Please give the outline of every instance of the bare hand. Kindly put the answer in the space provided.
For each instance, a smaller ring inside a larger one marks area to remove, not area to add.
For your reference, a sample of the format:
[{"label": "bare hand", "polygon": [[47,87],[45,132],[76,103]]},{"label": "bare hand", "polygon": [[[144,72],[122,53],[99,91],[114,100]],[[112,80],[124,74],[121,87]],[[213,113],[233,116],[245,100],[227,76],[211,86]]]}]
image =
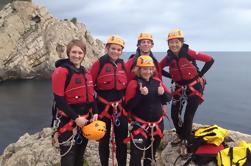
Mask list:
[{"label": "bare hand", "polygon": [[82,127],[88,123],[88,120],[84,117],[79,116],[79,117],[75,119],[75,124],[76,122],[77,126]]},{"label": "bare hand", "polygon": [[163,95],[165,91],[162,85],[160,83],[160,86],[158,88],[158,95]]},{"label": "bare hand", "polygon": [[94,114],[91,120],[91,121],[95,121],[98,120],[98,114]]},{"label": "bare hand", "polygon": [[142,95],[147,95],[148,93],[148,88],[146,87],[142,87],[142,83],[139,83],[139,87],[140,85],[139,89]]}]

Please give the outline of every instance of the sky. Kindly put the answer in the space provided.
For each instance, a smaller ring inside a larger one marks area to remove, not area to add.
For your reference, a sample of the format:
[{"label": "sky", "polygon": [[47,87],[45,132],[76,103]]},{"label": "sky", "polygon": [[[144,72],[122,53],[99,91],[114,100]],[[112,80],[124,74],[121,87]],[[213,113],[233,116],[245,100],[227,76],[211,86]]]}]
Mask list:
[{"label": "sky", "polygon": [[120,35],[126,42],[125,51],[136,51],[137,36],[142,32],[148,32],[152,33],[154,40],[154,44],[153,51],[163,52],[168,49],[166,40],[168,32],[174,28],[179,28],[184,32],[185,38],[185,42],[193,49],[199,51],[251,51],[251,0],[107,0],[105,1],[97,0],[33,0],[33,3],[47,7],[50,13],[56,17],[62,19],[69,19],[76,17],[79,22],[84,23],[94,38],[98,38],[104,42],[113,34]]}]

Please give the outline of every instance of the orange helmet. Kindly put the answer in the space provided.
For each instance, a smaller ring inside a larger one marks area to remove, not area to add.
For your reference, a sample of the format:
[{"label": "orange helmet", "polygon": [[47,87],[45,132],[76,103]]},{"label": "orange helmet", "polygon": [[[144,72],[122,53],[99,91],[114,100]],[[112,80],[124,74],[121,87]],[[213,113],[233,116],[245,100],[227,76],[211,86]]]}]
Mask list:
[{"label": "orange helmet", "polygon": [[97,121],[94,121],[89,124],[82,127],[82,132],[84,137],[90,140],[100,140],[105,135],[106,131],[106,126],[105,122],[99,120],[95,120]]},{"label": "orange helmet", "polygon": [[150,56],[146,55],[142,55],[137,58],[137,62],[136,66],[139,67],[154,67],[154,63],[153,60]]},{"label": "orange helmet", "polygon": [[154,41],[153,40],[152,34],[145,32],[141,32],[143,33],[140,33],[138,37],[138,41],[141,40],[145,40],[143,39],[148,40]]},{"label": "orange helmet", "polygon": [[167,40],[175,39],[180,38],[184,38],[184,36],[183,32],[179,29],[175,29],[171,30],[168,34]]},{"label": "orange helmet", "polygon": [[124,49],[125,44],[124,40],[119,36],[115,35],[113,35],[110,37],[109,38],[106,44],[117,44],[123,47]]}]

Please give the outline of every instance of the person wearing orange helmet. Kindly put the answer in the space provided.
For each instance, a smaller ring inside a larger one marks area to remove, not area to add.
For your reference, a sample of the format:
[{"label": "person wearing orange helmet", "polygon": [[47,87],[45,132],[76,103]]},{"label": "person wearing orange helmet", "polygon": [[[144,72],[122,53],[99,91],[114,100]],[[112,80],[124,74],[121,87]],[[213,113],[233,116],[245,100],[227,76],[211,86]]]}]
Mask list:
[{"label": "person wearing orange helmet", "polygon": [[110,133],[112,133],[111,137],[112,141],[112,160],[114,163],[114,156],[115,148],[114,137],[116,144],[116,154],[117,162],[119,166],[126,166],[127,150],[127,145],[122,143],[123,139],[127,137],[128,131],[128,123],[126,118],[124,115],[123,102],[123,98],[124,94],[127,84],[127,77],[126,72],[124,66],[124,61],[120,57],[122,54],[123,49],[125,45],[124,40],[118,36],[114,35],[108,38],[106,45],[106,54],[99,58],[93,65],[91,69],[91,73],[94,81],[95,87],[97,94],[97,103],[99,111],[99,118],[106,123],[107,130],[105,135],[99,142],[99,151],[100,159],[102,166],[108,166],[109,156],[109,149]]},{"label": "person wearing orange helmet", "polygon": [[67,46],[67,59],[62,59],[58,60],[55,64],[56,68],[52,75],[52,92],[53,90],[55,104],[53,108],[54,120],[53,126],[55,130],[54,136],[54,142],[58,142],[60,146],[61,162],[61,166],[83,166],[83,157],[88,141],[85,137],[82,136],[81,128],[86,125],[93,114],[93,120],[96,120],[98,116],[97,111],[97,107],[94,98],[94,94],[93,81],[91,75],[81,64],[86,54],[86,45],[80,40],[72,40]]},{"label": "person wearing orange helmet", "polygon": [[[204,101],[203,92],[205,84],[205,80],[203,78],[204,74],[208,71],[214,62],[214,59],[210,56],[204,53],[198,52],[190,49],[188,45],[184,43],[184,36],[183,32],[179,29],[174,29],[169,32],[167,37],[167,41],[169,48],[165,57],[161,60],[160,65],[161,71],[164,67],[169,66],[169,71],[171,78],[174,83],[173,100],[172,99],[171,115],[174,125],[176,129],[177,137],[173,140],[172,144],[174,145],[182,142],[186,146],[192,144],[192,138],[193,140],[192,131],[192,125],[194,116],[197,109],[199,105]],[[197,60],[205,63],[201,70],[200,70],[196,64]],[[183,106],[185,110],[184,118],[181,117]],[[184,154],[187,154],[186,149],[185,147]]]},{"label": "person wearing orange helmet", "polygon": [[137,61],[137,58],[141,55],[146,55],[151,57],[154,61],[155,69],[156,67],[156,71],[155,73],[157,77],[161,79],[162,77],[159,71],[158,72],[159,68],[158,61],[154,56],[151,50],[152,49],[154,45],[153,38],[152,34],[151,34],[147,32],[143,32],[139,34],[137,44],[137,48],[136,53],[131,55],[125,65],[127,71],[128,77],[128,81],[132,80],[135,76],[135,74],[133,71]]},{"label": "person wearing orange helmet", "polygon": [[130,136],[123,141],[126,143],[131,141],[130,156],[130,166],[141,166],[141,161],[142,159],[145,165],[151,165],[155,163],[155,158],[156,150],[160,143],[160,141],[163,136],[163,131],[164,127],[163,118],[164,114],[162,108],[162,106],[171,100],[171,95],[168,90],[160,79],[156,77],[154,77],[156,70],[153,59],[147,55],[142,55],[137,58],[136,66],[134,71],[136,75],[134,79],[130,81],[126,90],[125,101],[126,99],[126,109],[130,115],[132,122],[131,121],[132,129],[130,132]]}]

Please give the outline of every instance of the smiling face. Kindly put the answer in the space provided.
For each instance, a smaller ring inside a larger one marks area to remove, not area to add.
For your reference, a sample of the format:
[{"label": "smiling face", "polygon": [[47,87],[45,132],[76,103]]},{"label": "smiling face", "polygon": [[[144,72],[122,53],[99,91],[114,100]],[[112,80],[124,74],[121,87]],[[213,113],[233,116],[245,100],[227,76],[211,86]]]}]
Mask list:
[{"label": "smiling face", "polygon": [[138,46],[141,52],[141,54],[145,54],[145,55],[150,53],[151,50],[153,46],[153,42],[152,41],[147,39],[142,39],[144,40],[140,40]]},{"label": "smiling face", "polygon": [[69,52],[69,60],[73,63],[76,68],[79,68],[81,65],[82,61],[83,61],[85,56],[85,52],[79,47],[75,45],[74,45]]},{"label": "smiling face", "polygon": [[107,48],[107,53],[113,62],[114,61],[115,61],[121,56],[123,48],[121,48],[123,47],[117,44],[109,44],[108,46],[107,44],[106,50]]},{"label": "smiling face", "polygon": [[149,80],[152,75],[153,77],[154,71],[154,67],[140,67],[139,71],[140,70],[139,72],[140,76],[141,77],[146,80],[148,81]]},{"label": "smiling face", "polygon": [[171,39],[169,40],[168,41],[168,45],[170,50],[176,55],[178,55],[183,45],[183,42],[179,39]]}]

